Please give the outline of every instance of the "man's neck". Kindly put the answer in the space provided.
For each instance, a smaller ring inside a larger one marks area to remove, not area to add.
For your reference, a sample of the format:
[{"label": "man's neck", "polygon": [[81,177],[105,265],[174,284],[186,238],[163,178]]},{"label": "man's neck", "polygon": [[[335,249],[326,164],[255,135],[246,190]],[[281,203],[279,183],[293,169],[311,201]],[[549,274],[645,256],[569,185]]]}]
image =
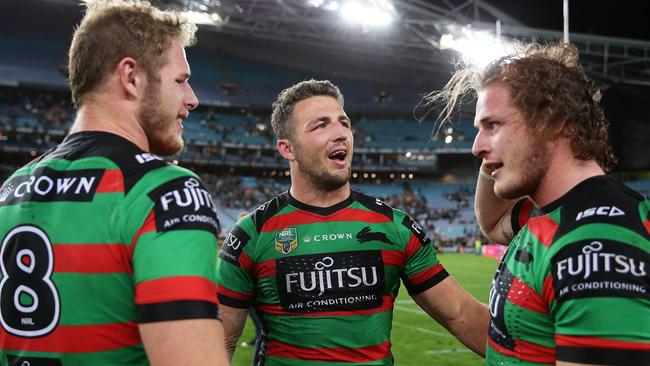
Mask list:
[{"label": "man's neck", "polygon": [[122,137],[133,143],[141,149],[145,151],[149,151],[149,147],[148,140],[144,131],[138,122],[136,114],[127,111],[119,106],[113,105],[109,102],[102,104],[92,102],[79,108],[74,124],[71,128],[70,133],[86,131],[100,131],[112,133]]},{"label": "man's neck", "polygon": [[324,191],[319,189],[312,184],[300,181],[292,178],[292,182],[290,192],[291,196],[302,203],[312,206],[319,207],[329,207],[337,204],[347,199],[350,195],[350,189],[349,182],[337,189],[332,191]]},{"label": "man's neck", "polygon": [[576,159],[567,144],[564,148],[559,147],[551,153],[548,169],[536,192],[531,196],[537,207],[542,207],[560,198],[574,187],[583,181],[594,176],[602,175],[605,173],[595,160],[584,160]]}]

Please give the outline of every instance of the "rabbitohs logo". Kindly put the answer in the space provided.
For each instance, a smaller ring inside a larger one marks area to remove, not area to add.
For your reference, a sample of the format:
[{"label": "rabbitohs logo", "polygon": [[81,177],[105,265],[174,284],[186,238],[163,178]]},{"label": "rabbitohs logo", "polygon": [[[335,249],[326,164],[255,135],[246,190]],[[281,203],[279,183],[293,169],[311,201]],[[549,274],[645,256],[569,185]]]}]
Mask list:
[{"label": "rabbitohs logo", "polygon": [[283,254],[288,254],[298,246],[297,237],[297,232],[296,228],[288,227],[279,232],[275,236],[275,250]]}]

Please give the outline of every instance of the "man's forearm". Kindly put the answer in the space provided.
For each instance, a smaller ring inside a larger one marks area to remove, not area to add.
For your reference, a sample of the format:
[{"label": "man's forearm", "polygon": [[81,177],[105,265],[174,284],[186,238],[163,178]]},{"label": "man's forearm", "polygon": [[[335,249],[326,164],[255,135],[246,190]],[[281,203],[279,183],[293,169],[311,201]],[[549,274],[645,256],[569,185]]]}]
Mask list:
[{"label": "man's forearm", "polygon": [[514,205],[518,200],[507,200],[497,197],[494,191],[494,181],[482,165],[478,174],[475,199],[475,213],[479,225],[483,234],[489,239],[496,242],[504,244],[508,244],[513,236],[513,232],[510,222],[510,214]]}]

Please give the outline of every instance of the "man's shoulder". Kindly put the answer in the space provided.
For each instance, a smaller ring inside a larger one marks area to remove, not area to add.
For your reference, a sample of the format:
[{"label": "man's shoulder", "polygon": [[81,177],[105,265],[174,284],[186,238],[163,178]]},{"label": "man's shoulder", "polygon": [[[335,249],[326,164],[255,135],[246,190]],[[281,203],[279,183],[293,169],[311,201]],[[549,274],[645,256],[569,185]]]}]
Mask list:
[{"label": "man's shoulder", "polygon": [[572,232],[581,227],[587,225],[594,229],[606,227],[610,230],[630,230],[643,235],[648,235],[641,214],[640,206],[647,205],[647,199],[637,192],[611,177],[602,176],[593,178],[584,183],[584,187],[569,194],[559,208],[560,220],[558,230],[559,236]]},{"label": "man's shoulder", "polygon": [[361,192],[356,190],[352,190],[351,193],[355,201],[363,206],[367,209],[378,214],[382,215],[386,217],[392,222],[396,215],[401,216],[399,215],[405,214],[399,210],[392,207],[387,204],[381,199]]},{"label": "man's shoulder", "polygon": [[279,213],[282,209],[288,205],[289,201],[289,195],[287,191],[280,192],[267,201],[261,204],[247,215],[243,220],[250,220],[255,227],[257,233],[261,232],[262,228],[266,222]]}]

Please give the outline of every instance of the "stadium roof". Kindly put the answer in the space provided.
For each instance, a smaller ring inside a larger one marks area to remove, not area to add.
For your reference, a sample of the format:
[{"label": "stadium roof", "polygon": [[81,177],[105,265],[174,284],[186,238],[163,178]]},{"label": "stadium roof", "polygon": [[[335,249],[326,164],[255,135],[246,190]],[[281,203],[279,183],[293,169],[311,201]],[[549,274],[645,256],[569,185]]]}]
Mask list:
[{"label": "stadium roof", "polygon": [[[562,39],[562,0],[440,0],[436,1],[416,0],[152,0],[158,6],[214,14],[215,25],[203,25],[199,45],[215,47],[223,51],[264,61],[317,69],[388,81],[406,81],[429,86],[438,85],[448,79],[452,63],[458,58],[456,52],[440,48],[441,36],[449,32],[449,24],[471,25],[474,30],[486,30],[494,34],[499,19],[501,37],[545,41]],[[617,83],[650,86],[650,3],[570,0],[570,39],[579,47],[586,70],[600,84]],[[82,16],[78,0],[7,0],[0,3],[0,12],[7,15],[35,13],[34,26],[47,26],[56,21],[48,7],[65,4],[75,23]],[[349,1],[386,4],[395,19],[385,28],[346,23],[339,12],[328,10],[328,4],[337,3],[339,7]]]}]

